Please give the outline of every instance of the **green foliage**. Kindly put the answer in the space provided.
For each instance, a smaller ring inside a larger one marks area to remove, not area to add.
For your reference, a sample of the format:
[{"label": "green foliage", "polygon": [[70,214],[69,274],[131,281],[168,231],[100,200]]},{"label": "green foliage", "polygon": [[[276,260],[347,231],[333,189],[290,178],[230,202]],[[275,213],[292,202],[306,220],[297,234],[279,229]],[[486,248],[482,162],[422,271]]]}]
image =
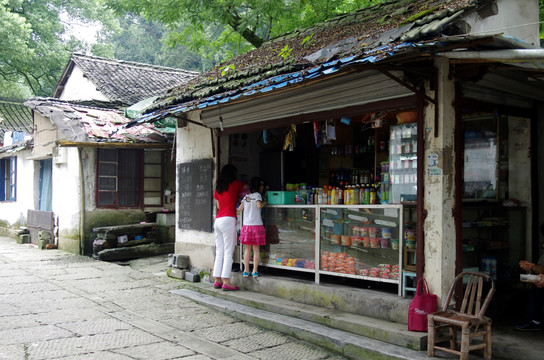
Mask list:
[{"label": "green foliage", "polygon": [[543,46],[544,44],[544,0],[540,0],[539,12],[540,28],[540,34],[541,46]]},{"label": "green foliage", "polygon": [[311,35],[307,36],[303,39],[302,44],[304,46],[308,46],[312,44],[313,42],[313,38],[315,34],[312,33]]},{"label": "green foliage", "polygon": [[418,13],[411,16],[400,23],[399,26],[402,26],[413,22],[419,19],[424,17],[429,14],[435,12],[437,8],[431,8]]},{"label": "green foliage", "polygon": [[64,68],[71,52],[84,50],[84,44],[73,37],[66,35],[64,23],[60,18],[60,14],[65,14],[72,19],[81,18],[85,21],[91,21],[99,17],[105,19],[108,11],[93,1],[77,0],[68,1],[60,0],[0,0],[0,49],[0,83],[8,86],[2,88],[2,96],[29,94],[43,96],[50,96]]},{"label": "green foliage", "polygon": [[282,57],[285,60],[289,57],[293,49],[289,47],[290,46],[286,44],[283,48],[279,51],[278,56]]},{"label": "green foliage", "polygon": [[[383,2],[384,0],[302,0],[296,1],[274,0],[158,0],[152,1],[130,0],[102,0],[118,14],[132,13],[142,15],[146,20],[160,22],[167,26],[169,33],[164,39],[169,46],[185,45],[188,49],[196,51],[210,61],[224,61],[230,57],[260,46],[265,42],[279,35],[323,21],[342,13],[348,12],[363,7]],[[288,48],[280,56],[289,56]]]},{"label": "green foliage", "polygon": [[233,72],[235,70],[235,66],[234,64],[230,64],[230,65],[220,67],[219,69],[221,70],[221,76],[224,76],[231,72]]}]

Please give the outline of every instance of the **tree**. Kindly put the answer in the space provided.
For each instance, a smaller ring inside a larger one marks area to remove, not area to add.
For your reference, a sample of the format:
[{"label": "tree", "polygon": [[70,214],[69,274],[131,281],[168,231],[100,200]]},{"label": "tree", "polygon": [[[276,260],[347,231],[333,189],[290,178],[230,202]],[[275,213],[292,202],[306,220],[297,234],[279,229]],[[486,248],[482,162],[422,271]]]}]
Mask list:
[{"label": "tree", "polygon": [[131,14],[125,14],[119,21],[119,29],[116,31],[104,31],[100,33],[100,42],[94,45],[92,50],[93,54],[108,57],[145,63],[197,71],[202,71],[210,68],[214,65],[210,61],[206,61],[198,52],[191,50],[184,46],[178,46],[172,47],[167,45],[165,37],[168,32],[164,25],[154,21],[146,21],[141,17]]},{"label": "tree", "polygon": [[[108,6],[120,14],[130,12],[141,15],[147,20],[160,22],[166,25],[169,31],[167,38],[169,45],[184,44],[193,50],[204,51],[209,55],[220,51],[221,61],[233,55],[245,52],[250,49],[259,47],[266,41],[275,36],[328,19],[338,14],[348,12],[365,6],[385,1],[381,0],[240,0],[158,0],[151,1],[131,0],[104,0]],[[219,36],[216,35],[215,28],[221,29]],[[228,49],[223,48],[229,43]]]},{"label": "tree", "polygon": [[2,88],[2,96],[17,97],[32,95],[50,96],[72,51],[85,51],[85,44],[66,34],[64,25],[60,18],[60,14],[66,14],[72,19],[77,19],[84,22],[99,19],[103,20],[103,24],[109,24],[112,18],[107,10],[94,1],[76,0],[69,1],[59,0],[0,0],[0,45],[2,50],[0,54],[0,84],[7,86]]}]

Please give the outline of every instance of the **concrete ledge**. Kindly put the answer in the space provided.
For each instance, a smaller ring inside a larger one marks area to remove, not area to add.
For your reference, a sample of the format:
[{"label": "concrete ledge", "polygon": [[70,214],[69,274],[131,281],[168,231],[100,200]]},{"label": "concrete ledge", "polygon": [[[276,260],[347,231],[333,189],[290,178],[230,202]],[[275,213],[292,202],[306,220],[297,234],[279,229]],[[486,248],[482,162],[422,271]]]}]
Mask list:
[{"label": "concrete ledge", "polygon": [[304,320],[321,325],[374,339],[410,349],[421,350],[426,349],[427,339],[427,333],[409,332],[406,324],[395,323],[367,316],[338,311],[292,301],[256,292],[249,293],[245,291],[230,292],[216,291],[208,282],[198,284],[186,284],[185,288],[218,298],[257,309]]},{"label": "concrete ledge", "polygon": [[[338,353],[352,359],[406,359],[419,360],[428,359],[426,352],[413,350],[372,339],[305,320],[255,308],[187,289],[171,290],[172,293],[183,296],[229,314],[235,317],[297,338]],[[244,291],[228,292],[229,296],[236,294],[238,297],[253,298],[256,294]],[[218,294],[228,293],[218,290],[214,290]],[[209,283],[205,285],[213,289]],[[262,301],[261,297],[254,301]]]},{"label": "concrete ledge", "polygon": [[311,305],[332,310],[366,316],[373,318],[407,325],[408,319],[408,310],[411,299],[405,299],[395,294],[379,291],[324,283],[318,284],[314,282],[278,276],[266,275],[256,279],[250,278],[243,278],[241,272],[231,274],[232,281],[243,289],[258,293],[265,294],[303,304]]}]

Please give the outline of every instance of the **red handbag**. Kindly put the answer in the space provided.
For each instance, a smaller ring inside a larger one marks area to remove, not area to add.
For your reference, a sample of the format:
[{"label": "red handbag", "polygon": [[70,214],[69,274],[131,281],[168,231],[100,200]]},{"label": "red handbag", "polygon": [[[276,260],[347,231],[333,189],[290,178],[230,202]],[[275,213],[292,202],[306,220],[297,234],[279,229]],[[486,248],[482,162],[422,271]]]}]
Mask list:
[{"label": "red handbag", "polygon": [[420,278],[418,281],[415,295],[409,307],[408,320],[408,330],[412,331],[427,332],[428,326],[427,315],[437,311],[437,295],[430,293],[428,285],[424,278]]}]

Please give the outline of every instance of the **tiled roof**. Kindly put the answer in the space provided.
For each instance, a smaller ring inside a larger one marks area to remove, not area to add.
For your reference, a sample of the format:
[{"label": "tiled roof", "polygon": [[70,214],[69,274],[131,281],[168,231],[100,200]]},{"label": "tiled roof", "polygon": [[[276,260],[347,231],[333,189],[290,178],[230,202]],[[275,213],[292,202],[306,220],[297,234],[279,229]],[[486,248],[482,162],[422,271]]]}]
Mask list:
[{"label": "tiled roof", "polygon": [[131,120],[126,118],[121,111],[102,108],[90,107],[77,102],[66,102],[50,98],[33,98],[25,102],[26,106],[46,117],[50,118],[64,136],[63,140],[81,143],[167,143],[172,141],[173,135],[168,128],[162,129],[154,124],[143,124],[127,129],[123,126]]},{"label": "tiled roof", "polygon": [[[279,76],[283,87],[308,79],[308,71],[314,71],[314,77],[322,74],[323,67],[332,64],[332,69],[336,72],[338,59],[343,64],[348,64],[354,61],[372,63],[380,62],[396,55],[421,51],[426,44],[436,45],[442,35],[466,35],[462,23],[456,23],[460,18],[488,4],[491,0],[393,0],[356,11],[306,29],[281,36],[248,53],[241,55],[177,88],[172,89],[147,109],[148,113],[158,109],[161,112],[172,107],[181,112],[196,108],[202,108],[204,103],[215,104],[227,102],[226,98],[246,96],[270,86],[270,82],[277,82]],[[291,51],[283,58],[279,52],[286,47]],[[285,83],[284,78],[291,78],[290,82]],[[228,69],[225,75],[220,74]]]},{"label": "tiled roof", "polygon": [[0,143],[4,136],[5,131],[22,131],[28,134],[32,134],[33,119],[31,110],[23,104],[24,100],[19,100],[0,98]]},{"label": "tiled roof", "polygon": [[82,70],[87,78],[92,81],[96,88],[112,101],[119,101],[128,106],[152,96],[163,94],[166,89],[180,86],[197,76],[197,72],[127,61],[117,60],[79,54],[74,53],[66,67],[62,76],[54,92],[53,97],[58,97],[62,92],[63,88],[73,69],[74,65],[78,65]]}]

